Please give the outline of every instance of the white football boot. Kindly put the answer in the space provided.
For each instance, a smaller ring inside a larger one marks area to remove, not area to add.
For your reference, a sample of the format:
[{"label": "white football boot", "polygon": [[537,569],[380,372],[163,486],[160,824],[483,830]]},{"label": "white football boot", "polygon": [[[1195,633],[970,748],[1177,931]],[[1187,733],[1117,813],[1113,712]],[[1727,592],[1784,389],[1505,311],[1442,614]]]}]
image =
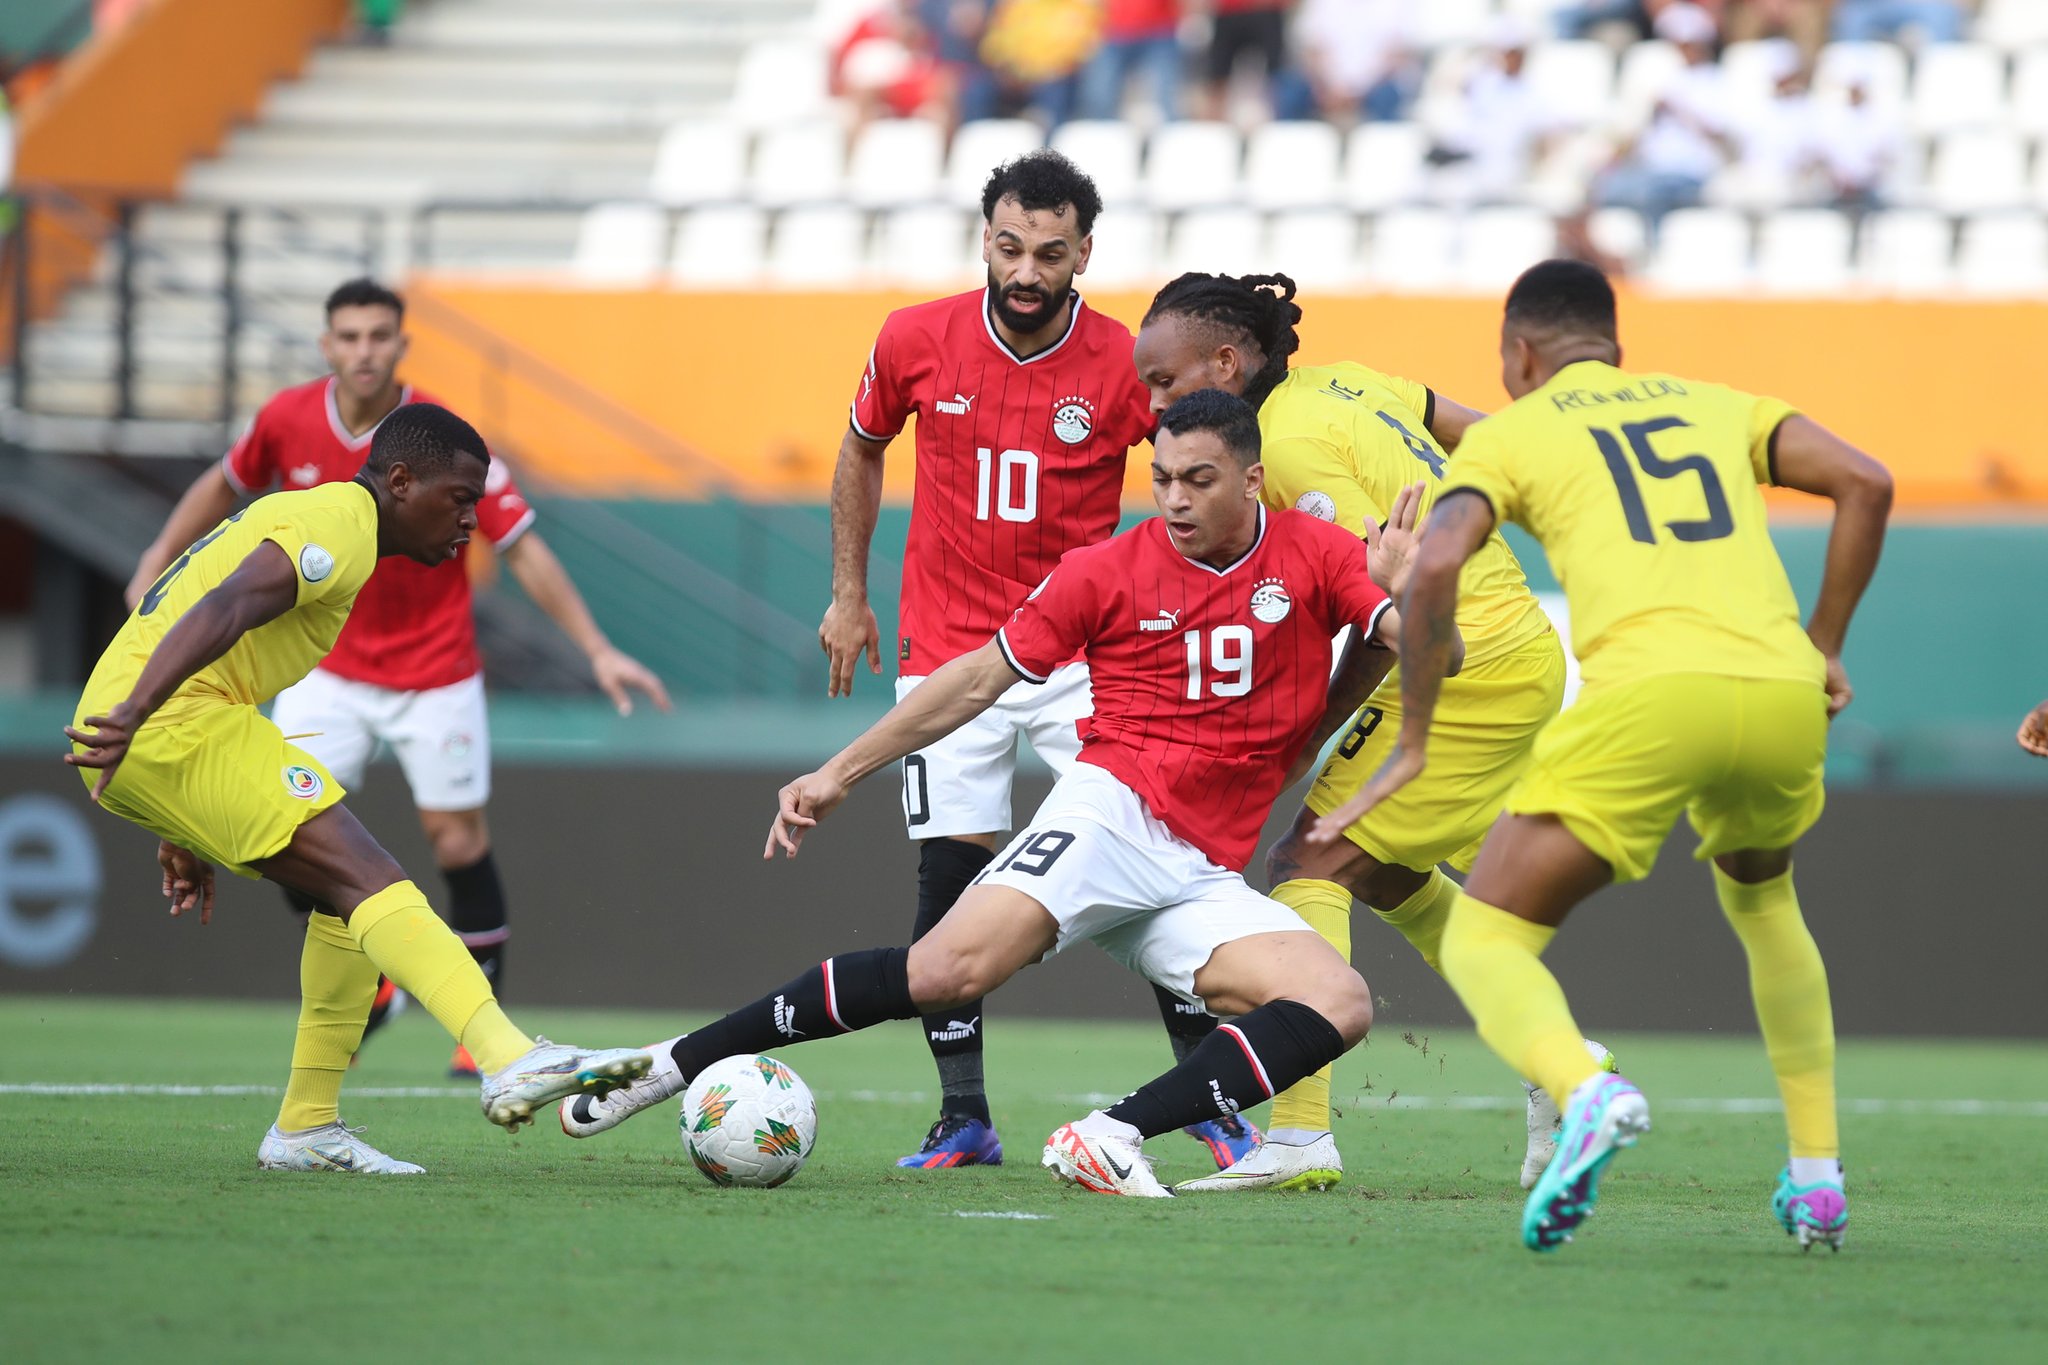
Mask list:
[{"label": "white football boot", "polygon": [[646,1048],[654,1063],[646,1075],[605,1095],[578,1094],[564,1099],[559,1107],[559,1120],[564,1133],[573,1138],[587,1138],[609,1130],[644,1110],[680,1095],[687,1087],[672,1058],[671,1049],[678,1039],[672,1039]]},{"label": "white football boot", "polygon": [[1110,1118],[1100,1109],[1055,1131],[1047,1140],[1040,1164],[1062,1180],[1097,1194],[1170,1199],[1174,1194],[1158,1180],[1142,1150],[1142,1138],[1134,1126]]},{"label": "white football boot", "polygon": [[637,1049],[590,1050],[555,1044],[537,1036],[535,1046],[501,1070],[481,1077],[481,1106],[487,1119],[511,1131],[530,1121],[536,1109],[575,1094],[603,1095],[648,1073],[654,1062],[648,1051]]},{"label": "white football boot", "polygon": [[405,1175],[425,1173],[423,1167],[390,1157],[359,1138],[363,1128],[350,1128],[339,1121],[303,1132],[286,1134],[273,1124],[259,1146],[258,1169],[281,1171],[322,1171],[376,1175]]},{"label": "white football boot", "polygon": [[1268,1132],[1259,1147],[1229,1167],[1210,1175],[1174,1185],[1175,1194],[1271,1190],[1325,1190],[1335,1187],[1342,1180],[1343,1164],[1332,1134],[1327,1131],[1311,1134],[1295,1130]]},{"label": "white football boot", "polygon": [[[1527,1098],[1527,1147],[1519,1178],[1521,1189],[1531,1189],[1555,1156],[1558,1140],[1563,1124],[1563,1115],[1553,1100],[1542,1088],[1524,1081]],[[1618,1072],[1618,1063],[1611,1051],[1593,1040],[1584,1039],[1584,1045],[1604,1073]]]}]

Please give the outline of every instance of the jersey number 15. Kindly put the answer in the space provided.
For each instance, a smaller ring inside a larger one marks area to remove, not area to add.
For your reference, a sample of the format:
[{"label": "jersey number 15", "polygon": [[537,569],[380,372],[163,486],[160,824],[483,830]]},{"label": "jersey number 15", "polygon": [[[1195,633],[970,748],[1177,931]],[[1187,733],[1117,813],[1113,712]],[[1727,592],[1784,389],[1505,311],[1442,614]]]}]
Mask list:
[{"label": "jersey number 15", "polygon": [[1669,460],[1657,455],[1650,445],[1650,437],[1660,431],[1691,426],[1678,417],[1663,417],[1648,421],[1622,425],[1621,434],[1628,444],[1627,454],[1613,432],[1598,428],[1588,428],[1614,481],[1631,538],[1643,544],[1657,544],[1657,535],[1630,463],[1630,454],[1644,475],[1663,480],[1691,474],[1699,478],[1706,516],[1695,520],[1672,520],[1664,523],[1673,538],[1684,543],[1721,539],[1734,532],[1730,506],[1720,478],[1707,456],[1695,453]]}]

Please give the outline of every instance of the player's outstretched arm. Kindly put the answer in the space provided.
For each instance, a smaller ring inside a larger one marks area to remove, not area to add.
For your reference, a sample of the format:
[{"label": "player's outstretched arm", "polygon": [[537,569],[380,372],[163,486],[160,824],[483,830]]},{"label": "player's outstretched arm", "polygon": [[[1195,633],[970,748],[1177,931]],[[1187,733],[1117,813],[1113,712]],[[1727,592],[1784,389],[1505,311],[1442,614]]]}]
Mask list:
[{"label": "player's outstretched arm", "polygon": [[233,507],[237,496],[220,463],[214,463],[198,476],[176,504],[161,533],[143,552],[123,596],[131,611],[178,554],[226,517]]},{"label": "player's outstretched arm", "polygon": [[1773,479],[1780,485],[1831,499],[1836,504],[1820,589],[1807,631],[1826,659],[1830,717],[1840,713],[1854,697],[1840,657],[1850,619],[1875,570],[1879,558],[1893,495],[1893,480],[1887,468],[1804,416],[1792,415],[1779,425],[1774,438]]},{"label": "player's outstretched arm", "polygon": [[1442,394],[1431,391],[1431,410],[1427,425],[1430,434],[1447,453],[1454,452],[1469,427],[1486,416],[1485,412],[1467,407],[1445,398]]},{"label": "player's outstretched arm", "polygon": [[296,606],[298,573],[289,555],[277,542],[267,540],[252,550],[239,567],[189,609],[163,637],[146,663],[129,697],[102,716],[85,717],[79,727],[65,726],[65,735],[86,750],[64,755],[66,764],[101,770],[91,796],[99,801],[138,729],[194,673],[219,659],[246,633],[282,615]]},{"label": "player's outstretched arm", "polygon": [[631,689],[644,693],[662,712],[673,709],[665,687],[651,670],[613,645],[597,625],[582,596],[558,558],[536,532],[529,530],[505,550],[505,560],[521,587],[585,654],[595,680],[623,717],[632,714]]},{"label": "player's outstretched arm", "polygon": [[2040,757],[2048,758],[2048,700],[2044,700],[2031,711],[2022,723],[2017,736],[2020,746],[2028,752]]},{"label": "player's outstretched arm", "polygon": [[865,652],[870,673],[881,673],[879,626],[868,599],[867,582],[870,547],[881,500],[886,441],[870,440],[849,426],[841,442],[832,485],[831,502],[833,597],[819,628],[820,645],[828,657],[828,697],[850,695],[856,666]]},{"label": "player's outstretched arm", "polygon": [[973,653],[957,657],[936,670],[870,728],[816,772],[798,778],[779,792],[779,809],[763,854],[771,859],[778,847],[793,858],[805,831],[841,802],[853,785],[875,771],[939,739],[987,709],[1022,676],[1012,668],[994,639]]}]

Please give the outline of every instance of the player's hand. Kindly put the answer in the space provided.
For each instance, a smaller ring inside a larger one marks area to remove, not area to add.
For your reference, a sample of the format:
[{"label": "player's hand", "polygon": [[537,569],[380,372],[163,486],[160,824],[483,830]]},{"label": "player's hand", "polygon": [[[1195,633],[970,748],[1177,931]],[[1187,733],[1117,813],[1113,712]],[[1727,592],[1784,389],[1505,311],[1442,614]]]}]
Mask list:
[{"label": "player's hand", "polygon": [[2022,723],[2017,735],[2019,745],[2029,753],[2041,757],[2048,757],[2048,699],[2032,710]]},{"label": "player's hand", "polygon": [[1398,599],[1405,587],[1412,568],[1418,537],[1415,530],[1425,485],[1418,482],[1405,487],[1395,497],[1386,526],[1382,528],[1368,520],[1364,533],[1368,554],[1368,572],[1374,583],[1391,597]]},{"label": "player's hand", "polygon": [[78,726],[66,726],[63,733],[76,744],[85,746],[85,751],[68,753],[63,758],[70,766],[100,770],[100,776],[91,790],[91,799],[98,804],[128,750],[139,724],[134,718],[132,709],[126,701],[111,709],[109,715],[85,717]]},{"label": "player's hand", "polygon": [[825,613],[819,629],[820,643],[829,660],[828,697],[850,696],[856,664],[865,651],[870,673],[881,673],[879,626],[875,614],[865,598],[855,603],[835,598]]},{"label": "player's hand", "polygon": [[160,840],[158,856],[163,873],[162,891],[171,904],[170,913],[175,918],[197,907],[202,926],[209,924],[215,897],[215,869],[187,849]]},{"label": "player's hand", "polygon": [[1319,819],[1306,833],[1306,839],[1313,845],[1327,845],[1342,836],[1345,830],[1420,774],[1425,767],[1425,752],[1397,744],[1379,770],[1348,802]]},{"label": "player's hand", "polygon": [[814,826],[846,797],[845,785],[821,772],[815,772],[799,778],[782,788],[778,794],[779,808],[764,850],[764,860],[771,860],[779,846],[787,859],[796,856],[806,830]]},{"label": "player's hand", "polygon": [[1843,664],[1839,656],[1827,656],[1825,660],[1826,667],[1825,688],[1828,699],[1827,715],[1830,720],[1840,714],[1853,700],[1854,692]]},{"label": "player's hand", "polygon": [[634,658],[612,646],[607,646],[591,657],[591,666],[594,678],[600,688],[610,699],[621,716],[630,716],[634,708],[628,689],[643,692],[662,712],[672,711],[672,703],[664,686],[655,674]]}]

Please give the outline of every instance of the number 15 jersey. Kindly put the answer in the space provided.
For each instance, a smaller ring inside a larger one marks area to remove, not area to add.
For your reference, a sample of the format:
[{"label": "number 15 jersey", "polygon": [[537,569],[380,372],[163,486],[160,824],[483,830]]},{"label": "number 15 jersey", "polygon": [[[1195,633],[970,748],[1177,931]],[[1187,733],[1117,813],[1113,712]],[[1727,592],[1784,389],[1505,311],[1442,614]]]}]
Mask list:
[{"label": "number 15 jersey", "polygon": [[1068,324],[1046,349],[1021,358],[995,333],[984,289],[898,310],[885,320],[851,406],[851,425],[863,438],[888,441],[916,414],[914,492],[904,563],[897,657],[902,675],[919,677],[984,644],[1067,551],[1105,540],[1116,531],[1128,449],[1151,434],[1156,423],[1132,359],[1133,337],[1123,325],[1088,308],[1077,292]]}]

